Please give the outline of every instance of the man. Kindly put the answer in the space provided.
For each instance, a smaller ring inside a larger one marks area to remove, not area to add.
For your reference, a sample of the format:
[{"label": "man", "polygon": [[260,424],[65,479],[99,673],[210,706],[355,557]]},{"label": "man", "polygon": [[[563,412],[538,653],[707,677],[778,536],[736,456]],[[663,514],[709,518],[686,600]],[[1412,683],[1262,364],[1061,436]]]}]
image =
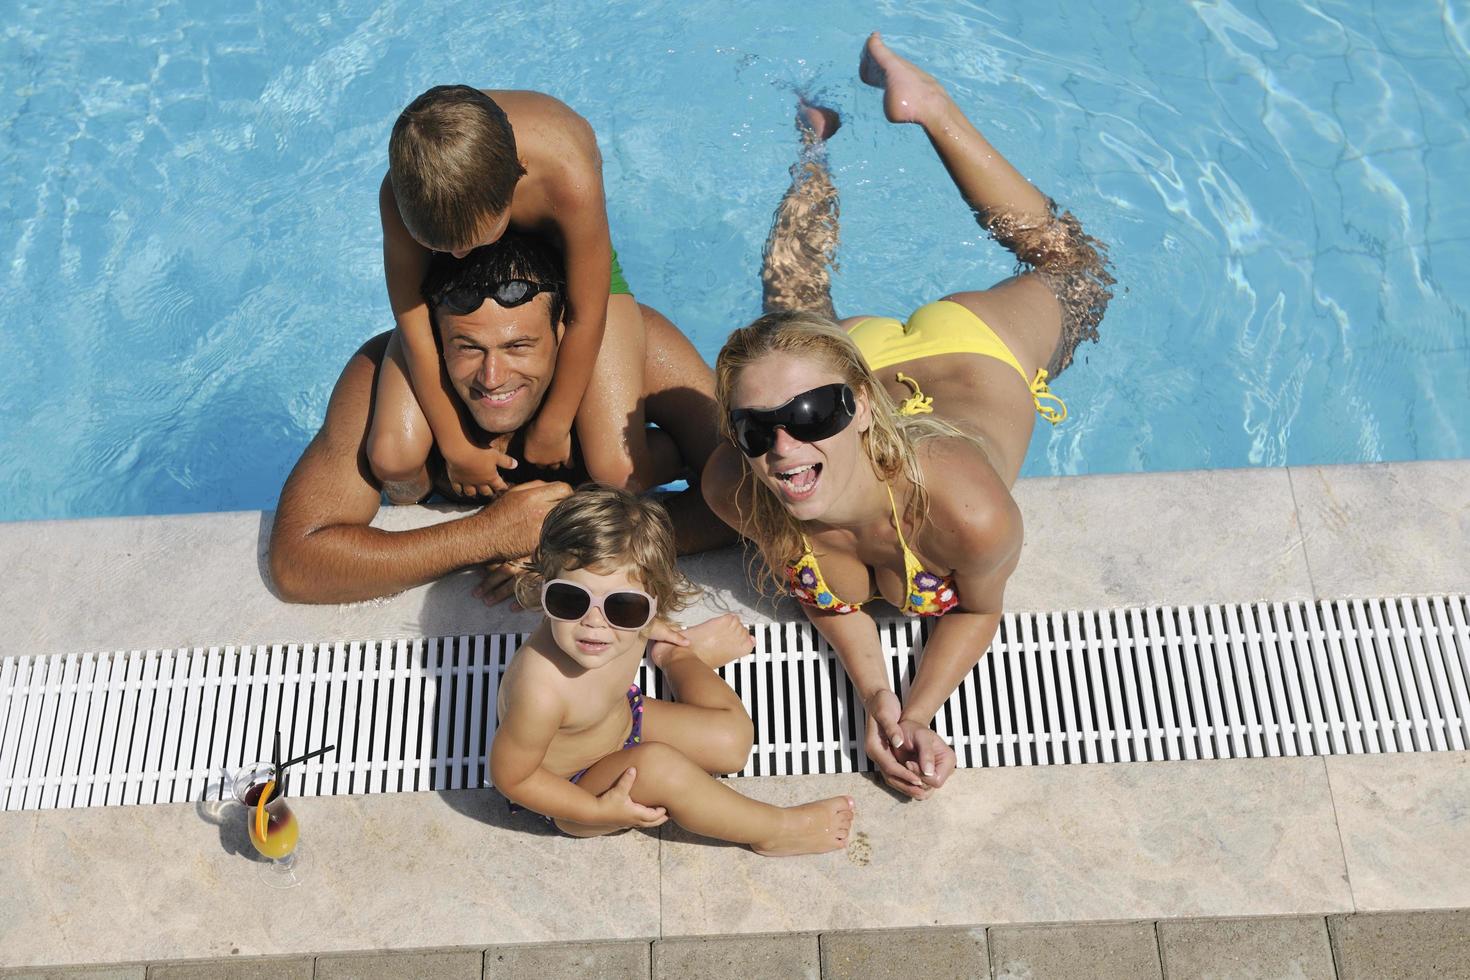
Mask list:
[{"label": "man", "polygon": [[[436,255],[423,286],[434,316],[446,381],[461,407],[465,431],[518,464],[501,472],[510,486],[477,512],[443,524],[397,532],[371,528],[385,488],[374,475],[367,455],[378,375],[405,367],[387,354],[390,332],[369,340],[348,362],[329,401],[325,421],[287,479],[276,512],[270,544],[270,569],[278,594],[289,602],[346,603],[392,594],[473,565],[487,566],[481,592],[489,603],[508,595],[515,563],[535,548],[544,514],[585,477],[575,445],[570,468],[539,471],[517,457],[526,426],[535,417],[550,384],[560,339],[564,275],[557,252],[534,236],[510,233],[462,259]],[[642,393],[645,417],[670,437],[692,473],[699,473],[718,440],[712,373],[689,342],[664,316],[643,306],[647,337]],[[698,551],[733,541],[733,536],[710,513],[694,487],[667,500],[682,552]],[[394,501],[421,499],[434,489],[455,500],[439,454],[432,454],[421,472],[389,488]]]}]

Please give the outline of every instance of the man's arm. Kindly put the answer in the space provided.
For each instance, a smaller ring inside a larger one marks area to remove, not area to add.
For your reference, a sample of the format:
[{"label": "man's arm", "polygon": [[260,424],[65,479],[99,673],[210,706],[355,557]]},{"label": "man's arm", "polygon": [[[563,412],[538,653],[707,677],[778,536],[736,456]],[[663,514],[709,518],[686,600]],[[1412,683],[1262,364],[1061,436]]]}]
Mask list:
[{"label": "man's arm", "polygon": [[386,333],[369,342],[352,357],[336,385],[322,427],[292,471],[282,491],[271,534],[268,563],[279,597],[292,602],[339,603],[379,597],[424,584],[465,566],[525,556],[534,549],[545,512],[571,490],[564,484],[526,483],[498,497],[491,504],[462,519],[408,531],[385,531],[368,526],[380,507],[380,487],[373,481],[365,450],[376,377],[388,337]]}]

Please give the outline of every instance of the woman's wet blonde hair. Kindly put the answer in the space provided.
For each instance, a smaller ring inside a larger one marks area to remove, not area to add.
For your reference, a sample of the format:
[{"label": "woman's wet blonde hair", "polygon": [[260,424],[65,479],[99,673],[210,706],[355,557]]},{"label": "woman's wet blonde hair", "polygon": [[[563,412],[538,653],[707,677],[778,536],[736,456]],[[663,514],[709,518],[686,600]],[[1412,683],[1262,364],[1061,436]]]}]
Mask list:
[{"label": "woman's wet blonde hair", "polygon": [[632,568],[642,588],[657,600],[657,617],[667,622],[670,615],[687,607],[700,592],[678,569],[673,525],[664,507],[655,500],[604,484],[588,483],[550,509],[543,523],[538,547],[530,560],[531,570],[519,578],[516,585],[517,600],[524,608],[539,609],[541,585],[571,569]]},{"label": "woman's wet blonde hair", "polygon": [[[742,371],[757,360],[773,354],[814,359],[830,369],[870,406],[871,426],[861,434],[861,446],[877,475],[887,483],[901,472],[914,488],[904,515],[906,524],[921,526],[928,512],[928,494],[914,450],[920,441],[940,435],[970,438],[953,426],[931,416],[901,416],[894,402],[866,363],[859,349],[837,322],[821,314],[803,311],[780,311],[767,314],[732,333],[718,355],[715,370],[722,436],[734,443],[734,433],[729,420],[733,390]],[[774,493],[754,476],[747,456],[737,451],[743,473],[734,495],[743,533],[757,545],[767,567],[764,580],[779,592],[785,590],[784,568],[803,551],[800,523],[792,517]]]}]

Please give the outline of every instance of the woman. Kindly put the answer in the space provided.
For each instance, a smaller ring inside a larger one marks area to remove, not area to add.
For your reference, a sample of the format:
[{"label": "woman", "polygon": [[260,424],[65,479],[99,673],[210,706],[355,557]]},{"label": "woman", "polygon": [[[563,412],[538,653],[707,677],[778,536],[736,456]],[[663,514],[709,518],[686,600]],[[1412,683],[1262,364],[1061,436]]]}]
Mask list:
[{"label": "woman", "polygon": [[[888,121],[920,125],[980,223],[1029,270],[986,290],[954,293],[917,311],[905,325],[889,318],[853,317],[836,321],[829,295],[829,267],[837,240],[837,201],[820,150],[839,122],[832,111],[803,104],[799,116],[807,145],[767,241],[763,277],[767,315],[732,335],[716,361],[717,389],[726,438],[705,471],[703,490],[716,512],[759,546],[772,578],[802,602],[808,615],[839,655],[868,712],[866,750],[890,787],[921,800],[943,784],[956,763],[953,751],[929,727],[934,715],[988,647],[998,625],[1005,585],[1019,559],[1023,521],[1010,492],[1027,449],[1037,413],[1056,425],[1066,408],[1046,381],[1067,366],[1080,339],[1092,338],[1112,293],[1102,247],[1007,163],[972,125],[934,79],[894,53],[875,34],[867,41],[859,73],[864,81],[882,89]],[[865,603],[880,596],[907,614],[939,616],[904,704],[889,687],[877,629]]]}]

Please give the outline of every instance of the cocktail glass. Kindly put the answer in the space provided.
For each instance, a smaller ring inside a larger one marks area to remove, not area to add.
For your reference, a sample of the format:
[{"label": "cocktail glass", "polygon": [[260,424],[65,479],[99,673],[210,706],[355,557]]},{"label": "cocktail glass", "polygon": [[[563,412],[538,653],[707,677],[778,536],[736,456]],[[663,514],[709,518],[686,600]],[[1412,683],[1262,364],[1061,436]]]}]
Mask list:
[{"label": "cocktail glass", "polygon": [[266,884],[278,888],[288,888],[301,884],[301,852],[298,846],[299,826],[296,816],[286,802],[283,786],[274,786],[265,805],[264,821],[259,820],[258,806],[262,794],[274,778],[274,767],[268,763],[254,763],[237,773],[233,787],[234,797],[244,806],[249,840],[258,853],[271,861],[260,869],[259,876]]}]

